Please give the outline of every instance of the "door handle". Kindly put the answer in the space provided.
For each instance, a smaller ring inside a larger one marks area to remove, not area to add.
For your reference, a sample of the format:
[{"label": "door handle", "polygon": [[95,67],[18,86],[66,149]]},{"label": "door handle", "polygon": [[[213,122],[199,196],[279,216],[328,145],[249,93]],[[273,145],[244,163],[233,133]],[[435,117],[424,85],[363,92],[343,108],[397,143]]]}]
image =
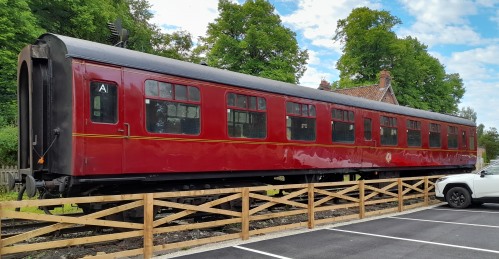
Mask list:
[{"label": "door handle", "polygon": [[125,132],[125,130],[123,129],[119,129],[116,131],[121,132]]},{"label": "door handle", "polygon": [[125,125],[127,129],[127,136],[126,134],[125,138],[130,138],[131,135],[130,130],[130,124],[128,123],[124,123],[124,127]]}]

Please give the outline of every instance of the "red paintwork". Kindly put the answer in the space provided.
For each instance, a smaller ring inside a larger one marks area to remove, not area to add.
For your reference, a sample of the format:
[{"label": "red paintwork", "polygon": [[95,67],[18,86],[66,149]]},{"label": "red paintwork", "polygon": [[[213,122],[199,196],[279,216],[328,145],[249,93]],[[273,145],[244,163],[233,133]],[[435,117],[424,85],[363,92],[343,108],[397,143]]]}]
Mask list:
[{"label": "red paintwork", "polygon": [[[473,165],[476,161],[476,150],[466,150],[459,135],[459,150],[447,151],[447,124],[438,122],[442,125],[442,148],[430,149],[427,133],[430,121],[413,118],[422,121],[422,148],[407,148],[406,137],[406,116],[378,112],[250,90],[130,69],[76,60],[73,63],[74,82],[73,109],[73,175],[78,176],[118,174],[232,171],[232,175],[242,170],[273,170],[327,168],[358,168],[466,165]],[[199,136],[148,133],[145,128],[145,108],[144,81],[150,79],[196,86],[201,90],[201,132]],[[231,138],[227,137],[227,117],[226,96],[227,92],[243,93],[254,96],[264,97],[267,102],[267,138],[262,140]],[[119,102],[118,122],[112,125],[92,123],[89,118],[89,94],[88,88],[90,80],[101,80],[118,84]],[[286,124],[285,104],[287,100],[316,105],[317,114],[317,138],[315,142],[291,141],[286,139]],[[331,143],[331,111],[332,107],[355,111],[355,144]],[[379,146],[379,115],[384,115],[397,118],[399,145],[395,147]],[[372,118],[373,141],[364,141],[363,136],[363,118]],[[462,125],[457,125],[460,132],[466,129],[468,137],[476,128]],[[391,160],[387,161],[387,153],[391,154]],[[131,125],[129,133],[125,122]],[[128,133],[131,137],[125,138]]]}]

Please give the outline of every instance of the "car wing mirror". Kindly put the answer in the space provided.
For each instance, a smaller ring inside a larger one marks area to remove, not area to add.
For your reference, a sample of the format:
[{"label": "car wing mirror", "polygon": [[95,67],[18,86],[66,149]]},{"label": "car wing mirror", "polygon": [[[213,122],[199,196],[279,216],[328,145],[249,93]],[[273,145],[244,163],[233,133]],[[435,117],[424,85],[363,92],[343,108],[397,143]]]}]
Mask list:
[{"label": "car wing mirror", "polygon": [[483,169],[480,173],[480,177],[483,177],[481,178],[485,177],[486,174],[487,176],[487,172],[484,170]]}]

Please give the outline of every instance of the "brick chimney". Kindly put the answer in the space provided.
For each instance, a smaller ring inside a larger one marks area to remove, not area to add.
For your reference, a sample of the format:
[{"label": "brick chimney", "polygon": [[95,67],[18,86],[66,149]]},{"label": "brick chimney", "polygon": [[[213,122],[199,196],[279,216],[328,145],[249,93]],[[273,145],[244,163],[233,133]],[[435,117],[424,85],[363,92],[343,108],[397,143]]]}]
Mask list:
[{"label": "brick chimney", "polygon": [[379,87],[382,88],[389,87],[391,84],[391,79],[390,72],[386,70],[382,70],[380,73],[380,80]]},{"label": "brick chimney", "polygon": [[320,84],[318,88],[320,90],[331,91],[331,84],[327,81],[324,79],[322,79]]}]

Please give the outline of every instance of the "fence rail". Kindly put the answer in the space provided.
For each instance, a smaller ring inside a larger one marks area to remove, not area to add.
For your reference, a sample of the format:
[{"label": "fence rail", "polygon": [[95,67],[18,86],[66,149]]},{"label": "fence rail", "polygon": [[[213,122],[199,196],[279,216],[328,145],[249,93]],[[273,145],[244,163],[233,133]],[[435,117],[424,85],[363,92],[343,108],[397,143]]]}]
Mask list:
[{"label": "fence rail", "polygon": [[[434,193],[435,182],[440,176],[375,180],[366,180],[346,182],[318,183],[219,189],[140,194],[33,200],[0,202],[0,219],[5,220],[19,219],[52,222],[54,224],[6,238],[0,239],[0,255],[5,255],[33,251],[132,238],[143,238],[143,247],[109,254],[99,253],[88,258],[107,258],[142,255],[146,258],[151,258],[154,252],[180,248],[239,238],[246,240],[252,236],[282,230],[303,227],[314,228],[316,225],[352,219],[361,219],[370,216],[402,211],[428,205]],[[13,210],[19,208],[86,203],[102,203],[115,205],[101,211],[77,217],[61,215],[47,215]],[[153,245],[153,236],[157,234],[210,228],[222,226],[238,226],[240,232],[180,242]],[[34,238],[77,225],[88,225],[120,228],[127,230],[121,233],[99,234],[94,236],[39,242]],[[108,216],[139,207],[144,211],[144,221],[140,223],[123,222]],[[172,223],[198,212],[213,215],[220,215],[224,217],[206,222],[178,225]],[[257,224],[262,221],[301,215],[303,220],[277,226],[266,227]],[[187,198],[202,197],[207,201],[202,204],[192,205],[183,203]],[[159,208],[166,208],[173,212],[164,217],[155,219],[154,212]],[[343,215],[323,216],[324,212],[345,210]],[[374,210],[379,204],[392,204],[392,207]],[[234,204],[241,209],[236,211],[226,208],[229,203]],[[270,208],[283,205],[287,210],[274,211]],[[280,195],[269,196],[268,193],[277,189]],[[408,201],[417,201],[409,205]]]}]

